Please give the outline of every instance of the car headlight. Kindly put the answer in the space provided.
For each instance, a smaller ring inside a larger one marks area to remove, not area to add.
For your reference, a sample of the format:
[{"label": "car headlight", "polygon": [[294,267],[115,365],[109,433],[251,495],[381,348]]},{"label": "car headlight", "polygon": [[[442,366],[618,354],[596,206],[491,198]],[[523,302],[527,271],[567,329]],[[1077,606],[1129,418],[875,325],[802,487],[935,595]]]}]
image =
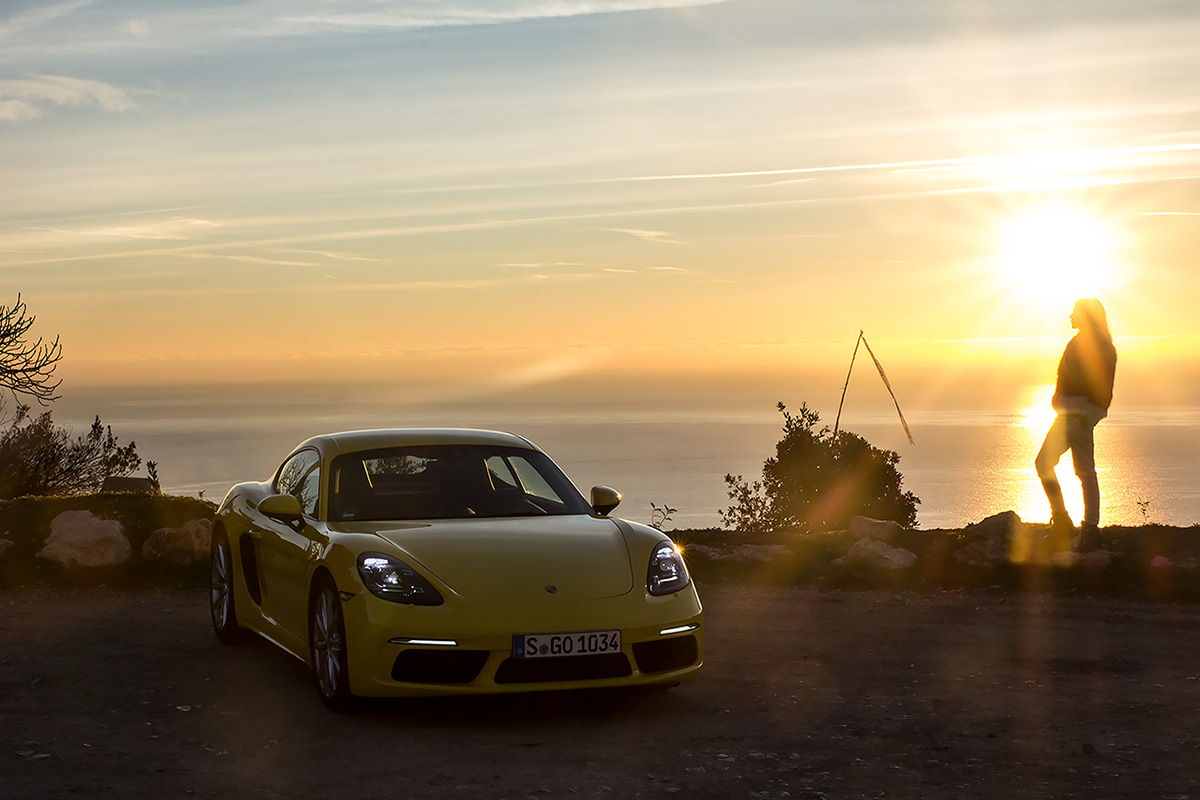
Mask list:
[{"label": "car headlight", "polygon": [[359,574],[367,588],[378,597],[394,602],[421,605],[440,605],[444,600],[434,587],[414,570],[400,560],[378,553],[363,553],[358,559]]},{"label": "car headlight", "polygon": [[689,577],[679,550],[671,542],[662,542],[655,547],[650,557],[647,580],[647,587],[650,595],[660,595],[672,593],[686,587],[689,582]]}]

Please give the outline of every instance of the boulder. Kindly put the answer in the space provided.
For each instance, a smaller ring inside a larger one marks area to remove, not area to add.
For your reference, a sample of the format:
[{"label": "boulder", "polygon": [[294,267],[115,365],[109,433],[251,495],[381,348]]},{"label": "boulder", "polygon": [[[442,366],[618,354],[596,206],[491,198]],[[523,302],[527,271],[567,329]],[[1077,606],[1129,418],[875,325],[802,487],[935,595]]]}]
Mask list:
[{"label": "boulder", "polygon": [[129,560],[132,555],[132,547],[119,521],[98,518],[91,511],[75,510],[61,513],[51,522],[51,532],[38,556],[65,566],[97,567],[119,565]]},{"label": "boulder", "polygon": [[969,566],[992,567],[1006,562],[1021,563],[1045,560],[1044,547],[1040,535],[1036,536],[1014,511],[1009,510],[986,518],[979,522],[966,526],[963,531],[963,538],[969,541],[954,553],[954,559]]},{"label": "boulder", "polygon": [[6,538],[0,538],[0,558],[3,558],[4,554],[16,544],[14,542]]},{"label": "boulder", "polygon": [[860,565],[884,569],[894,570],[905,569],[913,566],[917,563],[918,557],[915,553],[901,548],[894,548],[884,542],[869,538],[865,538],[858,541],[848,549],[846,556],[835,560],[834,564],[845,565]]},{"label": "boulder", "polygon": [[891,541],[901,530],[901,526],[893,521],[875,519],[863,516],[853,516],[849,522],[849,529],[853,538],[858,539],[872,538],[882,542]]},{"label": "boulder", "polygon": [[186,566],[206,562],[209,558],[210,542],[212,522],[205,519],[195,519],[178,528],[162,528],[155,531],[143,544],[142,555],[144,559],[162,561],[181,566]]},{"label": "boulder", "polygon": [[986,518],[980,522],[969,525],[964,529],[964,536],[978,536],[985,539],[1006,542],[1011,539],[1019,538],[1026,526],[1017,514],[1010,510]]}]

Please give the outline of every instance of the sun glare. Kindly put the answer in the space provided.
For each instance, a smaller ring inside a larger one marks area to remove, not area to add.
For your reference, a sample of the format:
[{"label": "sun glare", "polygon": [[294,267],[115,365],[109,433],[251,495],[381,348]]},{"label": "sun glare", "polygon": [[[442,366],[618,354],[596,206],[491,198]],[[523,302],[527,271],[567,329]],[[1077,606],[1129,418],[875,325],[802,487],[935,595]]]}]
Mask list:
[{"label": "sun glare", "polygon": [[1022,411],[1020,422],[1021,427],[1035,431],[1035,436],[1041,436],[1055,420],[1056,414],[1051,405],[1051,400],[1054,390],[1054,385],[1043,385],[1037,387],[1030,392],[1028,403]]},{"label": "sun glare", "polygon": [[1078,298],[1099,295],[1117,283],[1120,236],[1115,227],[1080,207],[1065,205],[1047,205],[1028,209],[1011,219],[1001,227],[996,266],[999,277],[1023,302],[1056,309],[1067,308]]}]

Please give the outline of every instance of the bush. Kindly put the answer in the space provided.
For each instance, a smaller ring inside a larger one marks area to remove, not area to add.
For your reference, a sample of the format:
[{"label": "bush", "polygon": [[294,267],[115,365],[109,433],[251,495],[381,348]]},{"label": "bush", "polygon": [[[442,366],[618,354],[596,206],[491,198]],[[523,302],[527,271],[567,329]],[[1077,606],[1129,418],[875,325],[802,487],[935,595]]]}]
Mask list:
[{"label": "bush", "polygon": [[134,442],[120,447],[110,427],[105,427],[97,416],[87,436],[72,438],[69,429],[56,427],[48,411],[33,420],[28,417],[28,406],[20,406],[15,419],[0,437],[0,500],[29,495],[46,496],[87,494],[98,490],[106,478],[127,476],[141,465]]},{"label": "bush", "polygon": [[748,483],[740,476],[724,476],[733,505],[720,514],[725,527],[747,533],[761,533],[789,529],[808,531],[839,530],[847,527],[851,517],[859,515],[892,520],[906,527],[915,527],[918,497],[901,489],[902,478],[896,466],[900,457],[895,451],[877,449],[857,434],[841,430],[835,436],[827,426],[818,428],[820,414],[803,404],[795,416],[781,403],[777,405],[784,418],[784,436],[776,446],[776,455],[764,462],[762,480]]}]

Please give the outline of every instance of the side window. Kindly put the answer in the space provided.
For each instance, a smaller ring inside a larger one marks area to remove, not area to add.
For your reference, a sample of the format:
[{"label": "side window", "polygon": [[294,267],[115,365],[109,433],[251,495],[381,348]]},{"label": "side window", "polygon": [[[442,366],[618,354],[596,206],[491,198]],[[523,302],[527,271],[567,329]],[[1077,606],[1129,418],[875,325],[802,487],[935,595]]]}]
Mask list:
[{"label": "side window", "polygon": [[283,494],[290,494],[298,499],[304,513],[310,516],[316,516],[319,498],[320,480],[320,458],[316,451],[304,450],[291,457],[281,468],[274,487],[276,492]]},{"label": "side window", "polygon": [[526,493],[535,497],[546,499],[560,504],[563,500],[533,465],[521,456],[510,457],[509,461],[517,475]]},{"label": "side window", "polygon": [[495,455],[486,459],[486,463],[494,488],[498,491],[518,489],[518,481],[503,456]]}]

